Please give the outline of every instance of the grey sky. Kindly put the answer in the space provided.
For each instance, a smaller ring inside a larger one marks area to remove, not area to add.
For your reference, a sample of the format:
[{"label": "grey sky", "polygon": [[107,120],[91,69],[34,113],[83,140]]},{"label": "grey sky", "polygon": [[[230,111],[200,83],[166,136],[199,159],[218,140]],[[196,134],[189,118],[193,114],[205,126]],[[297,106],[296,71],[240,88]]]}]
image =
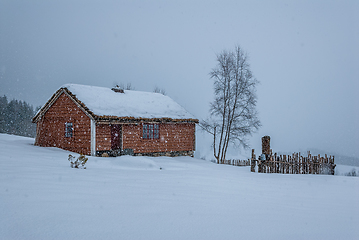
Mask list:
[{"label": "grey sky", "polygon": [[263,126],[251,139],[252,146],[260,151],[260,137],[269,134],[272,138],[272,148],[276,151],[295,151],[316,148],[353,156],[359,156],[359,96],[359,1],[44,1],[32,1],[0,0],[0,94],[27,101],[36,106],[44,104],[54,91],[67,82],[110,87],[117,83],[131,83],[136,90],[152,91],[155,86],[165,88],[166,93],[199,119],[206,118],[213,91],[209,73],[215,65],[216,54],[225,49],[231,50],[237,43],[248,52],[253,73],[261,83],[258,87],[258,109]]}]

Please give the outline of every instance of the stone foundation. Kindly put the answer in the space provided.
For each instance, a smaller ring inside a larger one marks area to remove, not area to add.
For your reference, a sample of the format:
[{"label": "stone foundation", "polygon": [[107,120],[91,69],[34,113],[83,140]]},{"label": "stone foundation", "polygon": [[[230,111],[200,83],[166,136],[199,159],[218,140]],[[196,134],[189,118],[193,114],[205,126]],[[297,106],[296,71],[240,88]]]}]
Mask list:
[{"label": "stone foundation", "polygon": [[114,157],[124,155],[143,156],[149,156],[154,157],[163,156],[172,157],[183,156],[187,156],[194,157],[194,151],[180,151],[166,152],[162,152],[142,153],[134,153],[130,151],[123,151],[122,154],[120,150],[111,150],[109,151],[98,151],[96,152],[96,156],[101,157]]},{"label": "stone foundation", "polygon": [[145,153],[138,153],[133,155],[138,156],[149,156],[154,157],[163,156],[172,157],[183,156],[187,156],[194,157],[194,151],[175,151],[171,152],[163,152]]}]

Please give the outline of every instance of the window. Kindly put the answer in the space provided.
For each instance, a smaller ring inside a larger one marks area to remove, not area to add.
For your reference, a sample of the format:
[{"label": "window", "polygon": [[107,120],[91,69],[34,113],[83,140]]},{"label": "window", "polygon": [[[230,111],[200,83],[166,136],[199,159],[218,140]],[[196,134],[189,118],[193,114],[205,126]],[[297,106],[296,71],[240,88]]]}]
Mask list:
[{"label": "window", "polygon": [[73,123],[71,122],[66,122],[65,125],[65,137],[71,137],[69,138],[73,137]]},{"label": "window", "polygon": [[143,124],[143,139],[159,139],[159,124]]}]

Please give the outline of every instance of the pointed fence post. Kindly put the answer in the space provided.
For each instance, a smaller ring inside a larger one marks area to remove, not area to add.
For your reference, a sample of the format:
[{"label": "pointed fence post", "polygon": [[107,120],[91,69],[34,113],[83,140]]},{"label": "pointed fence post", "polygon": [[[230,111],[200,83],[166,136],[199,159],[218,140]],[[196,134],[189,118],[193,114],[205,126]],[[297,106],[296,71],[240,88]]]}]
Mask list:
[{"label": "pointed fence post", "polygon": [[254,149],[252,149],[251,164],[251,172],[255,172],[256,161],[254,151]]}]

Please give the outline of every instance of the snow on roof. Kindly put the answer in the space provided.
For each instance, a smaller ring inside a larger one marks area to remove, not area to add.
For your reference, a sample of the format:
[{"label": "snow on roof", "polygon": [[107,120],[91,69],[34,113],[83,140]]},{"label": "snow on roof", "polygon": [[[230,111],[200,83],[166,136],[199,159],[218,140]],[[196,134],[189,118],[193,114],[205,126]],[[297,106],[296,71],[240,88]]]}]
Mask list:
[{"label": "snow on roof", "polygon": [[181,106],[169,97],[159,93],[125,90],[124,93],[115,92],[109,88],[74,84],[66,84],[61,87],[66,88],[91,111],[96,115],[101,116],[129,117],[140,118],[161,118],[184,119],[196,119]]}]

